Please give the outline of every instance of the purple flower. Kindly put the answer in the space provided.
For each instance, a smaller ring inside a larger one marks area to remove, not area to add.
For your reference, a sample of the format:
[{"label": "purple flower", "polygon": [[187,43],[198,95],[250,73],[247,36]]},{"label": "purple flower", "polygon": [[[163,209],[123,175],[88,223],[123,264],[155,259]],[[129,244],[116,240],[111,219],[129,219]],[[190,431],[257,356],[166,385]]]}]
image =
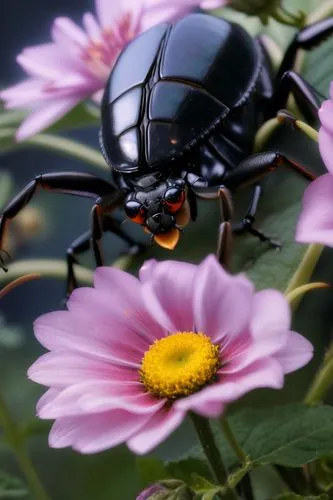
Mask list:
[{"label": "purple flower", "polygon": [[251,282],[242,275],[233,276],[224,271],[213,256],[209,256],[199,266],[175,261],[148,261],[140,270],[140,280],[115,268],[99,267],[94,274],[94,288],[81,288],[74,291],[68,302],[68,311],[53,312],[40,317],[34,324],[36,338],[50,351],[34,363],[28,372],[30,379],[50,387],[37,404],[37,413],[40,418],[55,419],[49,438],[50,446],[59,448],[69,446],[83,453],[98,452],[125,442],[132,451],[138,454],[145,454],[167,438],[183,420],[188,411],[192,411],[206,417],[218,417],[227,405],[252,390],[261,387],[282,388],[285,374],[294,371],[306,364],[312,358],[312,346],[304,337],[290,330],[290,310],[285,297],[276,290],[264,290],[256,293]]},{"label": "purple flower", "polygon": [[177,18],[187,13],[200,3],[214,6],[224,2],[215,0],[180,0],[168,2],[160,0],[119,0],[111,4],[109,0],[96,0],[96,16],[90,12],[83,15],[83,29],[66,17],[55,18],[51,32],[52,39],[51,43],[25,48],[16,59],[29,78],[20,83],[0,92],[0,98],[5,101],[6,108],[27,108],[31,112],[19,128],[16,135],[17,140],[23,140],[50,126],[67,113],[81,101],[90,98],[100,101],[102,91],[111,70],[119,54],[126,44],[141,32],[159,22]]},{"label": "purple flower", "polygon": [[331,82],[330,91],[330,99],[325,101],[322,105],[319,111],[319,116],[321,124],[319,132],[319,148],[321,156],[329,172],[329,173],[321,176],[311,183],[304,193],[302,210],[298,222],[296,230],[296,240],[300,242],[313,243],[319,243],[333,247],[333,140],[333,82]]},{"label": "purple flower", "polygon": [[157,484],[153,484],[144,490],[137,496],[136,500],[149,500],[154,497],[152,496],[156,493],[165,492],[168,490],[161,485]]}]

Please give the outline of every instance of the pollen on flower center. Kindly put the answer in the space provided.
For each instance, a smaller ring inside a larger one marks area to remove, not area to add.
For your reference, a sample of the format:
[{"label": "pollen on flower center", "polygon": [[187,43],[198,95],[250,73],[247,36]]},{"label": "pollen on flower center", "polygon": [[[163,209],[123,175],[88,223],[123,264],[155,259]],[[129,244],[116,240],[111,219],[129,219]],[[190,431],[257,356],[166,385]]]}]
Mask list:
[{"label": "pollen on flower center", "polygon": [[197,391],[207,384],[213,381],[220,364],[219,351],[219,346],[215,346],[211,341],[210,338],[202,333],[186,332],[178,332],[156,341],[145,354],[143,358],[140,370],[141,380],[149,392],[159,397],[165,397],[172,399],[189,395]]}]

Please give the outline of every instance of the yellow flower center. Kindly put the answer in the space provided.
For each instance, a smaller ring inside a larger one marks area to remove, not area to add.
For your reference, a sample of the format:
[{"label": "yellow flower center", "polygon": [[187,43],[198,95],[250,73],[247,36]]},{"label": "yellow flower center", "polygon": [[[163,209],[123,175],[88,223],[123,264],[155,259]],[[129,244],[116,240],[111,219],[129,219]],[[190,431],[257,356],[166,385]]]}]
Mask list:
[{"label": "yellow flower center", "polygon": [[211,341],[210,338],[202,333],[186,332],[178,332],[156,341],[150,347],[143,358],[140,370],[141,380],[148,391],[158,397],[165,397],[171,399],[187,396],[197,391],[209,383],[213,381],[220,364],[219,351],[219,346],[215,346]]}]

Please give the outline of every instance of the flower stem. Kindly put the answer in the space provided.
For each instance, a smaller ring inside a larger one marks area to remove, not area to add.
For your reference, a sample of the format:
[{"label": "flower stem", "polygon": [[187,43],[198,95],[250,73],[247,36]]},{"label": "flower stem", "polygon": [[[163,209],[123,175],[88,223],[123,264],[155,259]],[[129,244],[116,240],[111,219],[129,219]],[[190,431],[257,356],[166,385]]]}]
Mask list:
[{"label": "flower stem", "polygon": [[[19,260],[9,265],[7,273],[0,273],[0,284],[5,284],[26,274],[37,273],[40,278],[45,278],[66,279],[67,275],[67,266],[65,261],[58,259],[29,259],[25,260]],[[75,265],[74,269],[76,277],[80,283],[88,284],[92,284],[92,271],[85,267],[79,265]],[[124,256],[115,260],[110,267],[114,267],[119,269],[126,270],[130,265],[132,257],[130,256]]]},{"label": "flower stem", "polygon": [[[293,276],[289,282],[285,292],[286,295],[290,294],[292,291],[308,282],[321,255],[323,249],[323,245],[317,244],[310,244],[307,249],[296,271]],[[294,302],[293,306],[297,306],[297,302]]]},{"label": "flower stem", "polygon": [[49,497],[44,489],[44,488],[32,463],[26,448],[25,444],[22,439],[18,428],[2,395],[0,393],[0,423],[4,430],[8,442],[26,479],[35,500],[49,500]]},{"label": "flower stem", "polygon": [[295,27],[297,28],[301,28],[304,26],[306,18],[305,14],[301,12],[300,11],[298,15],[295,15],[289,12],[284,8],[280,6],[276,8],[276,10],[272,13],[272,17],[277,21],[282,24]]},{"label": "flower stem", "polygon": [[244,451],[241,447],[237,441],[235,436],[228,422],[226,417],[222,417],[221,420],[221,426],[225,436],[230,446],[234,452],[238,459],[241,464],[245,464],[247,462],[248,458]]},{"label": "flower stem", "polygon": [[[210,425],[207,419],[196,414],[192,413],[191,416],[196,431],[204,452],[217,482],[222,486],[227,486],[228,473],[216,444],[214,436]],[[228,489],[224,495],[225,500],[235,500],[238,499],[234,490]]]},{"label": "flower stem", "polygon": [[309,405],[314,405],[318,403],[324,399],[324,397],[332,386],[333,384],[333,343],[332,343],[325,355],[322,364],[321,364],[304,400],[305,403]]},{"label": "flower stem", "polygon": [[[232,430],[226,417],[221,417],[221,426],[225,437],[235,454],[243,468],[246,469],[250,464],[249,458],[239,444]],[[247,474],[246,472],[240,481],[240,485],[242,489],[244,497],[248,500],[253,500],[253,495],[251,483],[248,472]]]},{"label": "flower stem", "polygon": [[105,172],[109,172],[109,168],[103,158],[99,151],[74,140],[58,136],[58,135],[44,133],[42,134],[38,134],[21,142],[15,142],[15,135],[16,129],[12,128],[1,128],[0,133],[0,141],[6,141],[5,149],[10,150],[21,148],[34,146],[53,151],[72,157],[96,167]]}]

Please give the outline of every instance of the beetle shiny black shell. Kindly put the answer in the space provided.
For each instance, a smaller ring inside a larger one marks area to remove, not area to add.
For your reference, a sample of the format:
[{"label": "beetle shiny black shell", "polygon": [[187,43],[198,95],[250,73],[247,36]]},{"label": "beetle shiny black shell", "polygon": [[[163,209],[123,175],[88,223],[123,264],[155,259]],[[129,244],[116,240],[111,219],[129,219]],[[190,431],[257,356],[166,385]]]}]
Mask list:
[{"label": "beetle shiny black shell", "polygon": [[112,71],[104,93],[102,109],[101,147],[106,160],[112,168],[122,173],[148,170],[152,167],[162,168],[201,141],[220,123],[225,119],[232,109],[240,105],[246,100],[257,81],[261,66],[261,54],[258,46],[241,26],[214,17],[202,14],[192,14],[173,24],[161,24],[140,35],[123,50]]}]

